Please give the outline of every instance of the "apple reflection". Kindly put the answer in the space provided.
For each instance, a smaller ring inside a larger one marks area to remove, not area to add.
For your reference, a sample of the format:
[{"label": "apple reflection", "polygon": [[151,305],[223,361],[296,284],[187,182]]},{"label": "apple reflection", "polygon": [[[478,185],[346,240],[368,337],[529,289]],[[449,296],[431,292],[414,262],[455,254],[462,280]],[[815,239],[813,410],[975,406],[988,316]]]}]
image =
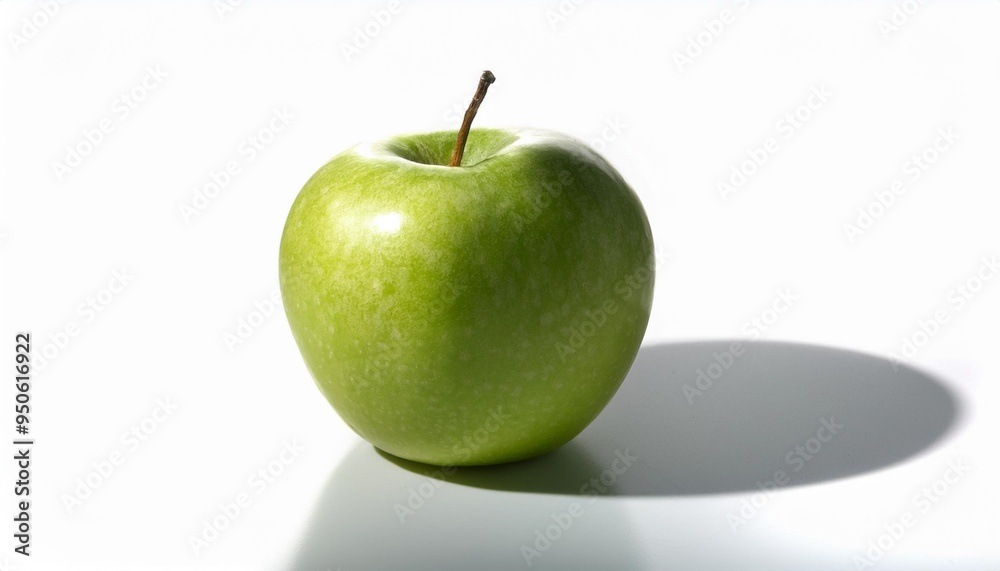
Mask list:
[{"label": "apple reflection", "polygon": [[[448,481],[469,468],[446,469],[409,463],[405,469],[367,444],[358,444],[332,474],[320,496],[306,532],[290,568],[351,571],[357,569],[457,570],[528,569],[642,569],[621,500],[595,493],[572,496],[480,489]],[[589,474],[599,480],[608,467],[593,461],[571,444],[547,456],[560,456],[542,463],[569,471],[541,475],[551,480]],[[601,485],[610,497],[617,483],[606,475]],[[536,461],[531,460],[510,465],[507,470],[515,471]],[[588,479],[571,484],[579,489],[590,485]],[[540,474],[538,468],[524,473]]]}]

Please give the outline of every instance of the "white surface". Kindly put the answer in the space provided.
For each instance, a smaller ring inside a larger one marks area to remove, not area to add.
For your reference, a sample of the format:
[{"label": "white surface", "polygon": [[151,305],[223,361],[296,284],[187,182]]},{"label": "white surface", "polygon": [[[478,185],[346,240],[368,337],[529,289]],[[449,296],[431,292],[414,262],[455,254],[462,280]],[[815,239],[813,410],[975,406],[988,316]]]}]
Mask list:
[{"label": "white surface", "polygon": [[[953,290],[975,276],[983,257],[1000,254],[996,165],[1000,150],[1000,3],[927,1],[887,36],[879,29],[904,3],[578,3],[455,4],[407,1],[349,62],[341,48],[387,4],[244,3],[220,19],[212,1],[140,6],[122,2],[65,4],[16,50],[10,41],[45,2],[2,1],[0,215],[4,352],[12,362],[14,331],[32,330],[38,351],[71,322],[80,331],[34,379],[33,554],[29,561],[11,551],[11,520],[4,527],[6,560],[17,569],[208,568],[284,569],[319,560],[319,569],[446,568],[485,557],[496,568],[526,568],[520,548],[578,500],[584,513],[531,567],[537,569],[851,569],[886,528],[910,512],[916,520],[874,565],[876,569],[998,569],[999,396],[997,350],[1000,280],[992,279],[959,308]],[[525,473],[500,472],[469,486],[453,478],[401,525],[393,507],[429,481],[380,457],[348,430],[318,394],[299,357],[279,307],[258,323],[254,303],[266,309],[276,287],[277,242],[287,209],[303,182],[332,155],[357,142],[397,134],[455,127],[484,67],[498,76],[476,120],[479,126],[528,126],[560,130],[593,142],[635,187],[647,209],[661,256],[654,311],[639,364],[605,414],[570,446]],[[749,337],[820,345],[888,358],[939,309],[947,320],[909,362],[924,372],[894,371],[888,361],[803,346],[757,345],[736,364],[689,406],[682,391],[719,346],[678,342]],[[808,439],[828,413],[846,426],[804,467],[802,480],[781,487],[737,532],[726,517],[752,498],[758,479],[787,465],[782,454]],[[639,459],[594,503],[570,493],[613,465],[614,452],[629,448]],[[898,178],[906,191],[853,243],[843,228]],[[104,119],[112,128],[79,168],[59,180],[51,166]],[[197,556],[188,540],[242,492],[251,504]],[[755,148],[778,148],[739,191],[723,200],[716,185]],[[189,224],[178,209],[233,160],[240,172]],[[68,512],[63,498],[116,450],[125,459],[78,508]],[[120,436],[155,411],[158,399],[170,399],[176,409],[135,450]],[[673,57],[727,9],[729,24],[681,71]],[[959,136],[917,180],[907,162],[934,142],[940,128]],[[970,466],[925,512],[913,497],[945,476],[954,461]],[[124,267],[133,278],[99,313],[80,308]],[[305,447],[270,485],[248,477],[281,456],[284,441]],[[241,144],[270,124],[281,129],[253,158]],[[5,514],[13,510],[13,461],[0,462]],[[125,116],[120,96],[146,79],[149,95]],[[255,321],[249,338],[230,352],[224,335],[237,333],[241,318]],[[815,108],[799,129],[780,121],[810,101]],[[549,11],[573,12],[552,26]],[[746,323],[778,316],[765,330]],[[14,404],[9,383],[2,407]]]}]

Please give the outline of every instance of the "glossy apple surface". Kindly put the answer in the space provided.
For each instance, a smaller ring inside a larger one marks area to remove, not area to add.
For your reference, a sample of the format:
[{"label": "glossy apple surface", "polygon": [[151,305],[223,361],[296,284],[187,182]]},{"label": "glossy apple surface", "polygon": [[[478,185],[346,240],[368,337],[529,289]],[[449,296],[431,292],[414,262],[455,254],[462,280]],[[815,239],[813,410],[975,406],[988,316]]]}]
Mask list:
[{"label": "glossy apple surface", "polygon": [[557,133],[532,130],[472,129],[461,167],[446,166],[456,137],[455,131],[406,136],[353,148],[332,159],[307,182],[291,207],[281,241],[279,267],[283,302],[293,335],[320,391],[352,429],[381,450],[409,460],[439,465],[481,465],[519,460],[545,453],[569,441],[594,419],[616,392],[636,355],[648,321],[653,293],[653,242],[646,216],[637,196],[615,170],[584,143]]}]

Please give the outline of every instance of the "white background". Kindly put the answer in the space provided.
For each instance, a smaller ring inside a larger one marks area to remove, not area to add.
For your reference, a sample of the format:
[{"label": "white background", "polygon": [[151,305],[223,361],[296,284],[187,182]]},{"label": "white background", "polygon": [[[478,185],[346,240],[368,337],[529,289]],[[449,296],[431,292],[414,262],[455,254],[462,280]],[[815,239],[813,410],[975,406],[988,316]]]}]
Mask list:
[{"label": "white background", "polygon": [[[521,551],[577,497],[523,481],[511,492],[447,481],[402,525],[393,507],[429,481],[378,456],[343,424],[313,386],[279,308],[268,304],[277,284],[277,247],[286,212],[305,180],[334,154],[357,142],[403,133],[455,128],[483,68],[498,75],[477,119],[478,126],[531,126],[564,131],[592,143],[629,179],[647,209],[660,256],[654,309],[638,365],[607,412],[628,412],[625,390],[674,382],[636,416],[673,422],[670,430],[600,419],[568,449],[591,453],[595,472],[578,473],[548,460],[556,487],[578,488],[628,446],[641,459],[533,562],[532,568],[852,569],[882,535],[886,552],[872,562],[877,569],[1000,569],[997,434],[1000,429],[997,352],[1000,280],[975,281],[984,259],[1000,254],[996,167],[1000,149],[1000,6],[997,2],[707,3],[527,2],[486,4],[431,2],[384,3],[246,2],[226,12],[210,1],[147,5],[120,2],[60,3],[6,0],[1,3],[0,217],[4,354],[13,367],[14,333],[31,330],[35,355],[54,355],[33,381],[32,554],[29,560],[12,552],[12,521],[2,524],[4,559],[16,569],[211,568],[286,569],[318,559],[328,569],[475,567],[477,557],[499,568],[527,568]],[[729,517],[754,497],[756,477],[744,466],[808,434],[824,413],[808,379],[893,388],[905,396],[883,403],[863,390],[837,393],[840,419],[873,403],[888,412],[860,417],[817,453],[808,484],[783,486],[734,531]],[[905,360],[924,373],[895,373],[886,360],[842,352],[818,365],[816,348],[762,345],[791,356],[751,371],[739,390],[724,377],[690,404],[680,388],[712,361],[706,345],[676,343],[759,335],[764,339],[825,346],[883,357],[901,356],[906,338],[921,345]],[[197,554],[189,542],[241,492],[252,502]],[[777,148],[735,191],[724,196],[718,186],[770,137]],[[231,160],[240,172],[192,217],[181,213]],[[935,416],[920,407],[956,403],[938,438],[897,430]],[[265,488],[248,479],[294,441],[303,450]],[[160,399],[175,408],[144,425],[152,431],[136,448],[121,437],[153,414]],[[3,513],[13,514],[13,460],[0,461]],[[884,540],[886,529],[910,511],[918,518],[896,539]],[[89,476],[100,485],[70,510],[65,502]],[[3,432],[12,436],[13,387],[5,385]],[[686,474],[679,494],[656,482],[670,469]],[[934,504],[922,513],[912,498],[937,482]],[[124,460],[105,478],[91,474],[117,451]],[[929,400],[906,397],[911,377],[927,384]],[[80,165],[61,173],[70,146],[85,151]],[[255,135],[269,140],[252,158],[240,149]],[[859,208],[872,213],[859,234],[849,235],[844,224],[858,224]],[[947,319],[926,336],[920,328],[939,309]],[[877,201],[897,179],[903,185],[887,207]],[[109,132],[88,149],[87,134],[104,122]],[[657,354],[682,354],[693,351],[655,371]],[[724,417],[712,405],[747,396]],[[128,285],[106,291],[116,272],[126,272]],[[975,288],[959,309],[954,297],[959,286]],[[916,447],[893,459],[895,437]],[[935,159],[915,177],[913,155]],[[701,431],[720,424],[731,430],[709,437]],[[937,140],[941,129],[958,135],[952,144]],[[789,132],[787,113],[803,120]],[[608,434],[639,434],[633,442]]]}]

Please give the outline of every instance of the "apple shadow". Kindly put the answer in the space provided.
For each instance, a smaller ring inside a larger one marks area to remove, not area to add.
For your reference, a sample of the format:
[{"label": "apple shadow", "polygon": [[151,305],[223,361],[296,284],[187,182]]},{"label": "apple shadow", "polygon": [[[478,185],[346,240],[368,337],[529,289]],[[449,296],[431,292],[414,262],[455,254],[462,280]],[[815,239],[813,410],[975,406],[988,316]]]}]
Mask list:
[{"label": "apple shadow", "polygon": [[[756,491],[761,486],[800,486],[863,474],[896,464],[936,444],[955,427],[962,411],[958,400],[941,381],[914,368],[879,357],[841,349],[781,342],[729,340],[659,344],[642,348],[620,390],[599,417],[569,444],[554,452],[532,460],[496,466],[461,468],[446,477],[448,482],[482,489],[572,495],[591,493],[597,488],[601,496],[679,496]],[[431,478],[440,477],[440,469],[381,454],[385,458],[408,471]]]}]

